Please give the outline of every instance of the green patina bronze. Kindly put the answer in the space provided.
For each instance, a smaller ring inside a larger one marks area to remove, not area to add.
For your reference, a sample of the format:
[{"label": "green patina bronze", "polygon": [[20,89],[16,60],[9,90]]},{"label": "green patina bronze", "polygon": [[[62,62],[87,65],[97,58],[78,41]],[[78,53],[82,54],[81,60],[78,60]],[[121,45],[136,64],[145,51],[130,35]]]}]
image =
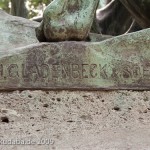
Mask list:
[{"label": "green patina bronze", "polygon": [[150,88],[150,33],[150,29],[146,29],[139,32],[134,33],[126,35],[116,37],[100,42],[68,42],[46,43],[42,43],[31,45],[27,47],[10,50],[6,51],[0,51],[1,54],[0,59],[0,90],[11,89],[84,89],[88,90],[101,89],[128,89],[141,90]]},{"label": "green patina bronze", "polygon": [[[35,30],[39,41],[48,41],[52,43],[39,43],[32,45],[15,49],[0,50],[0,90],[31,89],[83,89],[87,90],[102,89],[123,89],[144,90],[150,88],[150,28],[135,33],[114,37],[101,37],[95,34],[89,34],[97,5],[99,0],[59,0],[54,0],[46,9],[43,16],[43,21],[40,27]],[[70,40],[85,40],[89,35],[89,42],[83,42],[85,41],[76,42]],[[104,39],[108,39],[101,42],[91,42],[94,41],[99,41]],[[146,16],[144,12],[142,16]],[[126,6],[127,3],[122,3]],[[57,43],[51,41],[58,41]],[[59,42],[61,41],[67,41],[65,42]]]},{"label": "green patina bronze", "polygon": [[54,0],[49,4],[44,12],[43,17],[43,22],[42,22],[40,27],[36,29],[37,37],[40,41],[58,41],[77,40],[85,40],[91,28],[95,14],[96,9],[98,5],[99,0]]},{"label": "green patina bronze", "polygon": [[[118,35],[117,33],[121,34],[127,31],[130,26],[131,26],[132,20],[131,15],[132,15],[138,24],[143,28],[149,28],[150,26],[150,17],[149,12],[150,4],[150,0],[107,0],[103,1],[95,0],[85,0],[87,1],[81,0],[53,0],[47,7],[43,15],[43,20],[41,24],[37,29],[36,27],[36,33],[37,37],[40,42],[67,41],[83,41],[87,38],[90,31],[100,33],[101,25],[99,29],[98,24],[94,19],[96,10],[98,8],[98,4],[103,6],[107,4],[108,3],[119,5],[121,4],[120,8],[118,5],[118,11],[120,11],[116,13],[120,14],[121,13],[126,21],[124,26],[124,21],[118,16],[120,15],[115,15],[114,21],[113,21],[111,25],[111,22],[106,23],[106,26],[111,29],[110,33],[113,33],[110,35]],[[105,12],[106,18],[109,13],[113,12],[116,6],[114,5],[112,9],[111,6],[108,11],[108,7],[102,9],[104,10],[99,10],[100,12],[98,17],[100,17],[104,15]],[[99,19],[100,23],[104,21],[100,19]],[[122,23],[121,27],[118,25]],[[91,27],[92,25],[92,29],[91,31]],[[120,9],[121,6],[121,11]],[[126,7],[127,9],[124,8]],[[104,20],[107,22],[105,19]]]}]

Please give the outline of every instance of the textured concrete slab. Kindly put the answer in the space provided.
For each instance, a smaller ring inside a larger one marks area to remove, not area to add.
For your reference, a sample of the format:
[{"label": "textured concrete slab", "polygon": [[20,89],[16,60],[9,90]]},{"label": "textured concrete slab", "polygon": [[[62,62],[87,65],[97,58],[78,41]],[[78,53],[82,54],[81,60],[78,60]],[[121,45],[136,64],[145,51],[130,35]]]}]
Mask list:
[{"label": "textured concrete slab", "polygon": [[1,51],[0,62],[0,90],[7,89],[91,89],[138,89],[150,89],[150,29],[146,29],[139,32],[120,36],[106,40],[102,42],[69,42],[47,43],[42,43],[16,49],[5,52],[6,51]]},{"label": "textured concrete slab", "polygon": [[[14,92],[4,93],[0,92],[0,149],[3,150],[149,150],[150,148],[150,92],[148,91],[141,92],[125,91],[108,91],[110,92],[94,91],[91,92],[87,91],[25,91],[20,92],[15,90]],[[35,144],[19,144],[7,143],[11,140],[15,142],[17,140],[26,143],[29,141],[35,141]],[[51,142],[46,142],[40,145],[38,143],[42,140]]]}]

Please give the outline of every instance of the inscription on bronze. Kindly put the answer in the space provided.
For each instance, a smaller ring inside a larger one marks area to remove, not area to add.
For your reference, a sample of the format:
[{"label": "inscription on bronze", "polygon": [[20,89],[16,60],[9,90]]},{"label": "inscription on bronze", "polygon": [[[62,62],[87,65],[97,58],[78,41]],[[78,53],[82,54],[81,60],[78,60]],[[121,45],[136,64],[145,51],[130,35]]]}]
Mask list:
[{"label": "inscription on bronze", "polygon": [[[138,80],[142,78],[149,79],[150,79],[150,66],[145,68],[141,65],[136,64],[132,64],[128,65],[128,64],[115,65],[105,64],[104,65],[98,64],[86,64],[88,63],[82,64],[49,64],[51,65],[44,63],[46,64],[38,64],[40,65],[34,64],[30,64],[32,65],[26,64],[10,64],[6,66],[2,64],[0,64],[0,78],[21,78],[25,80],[36,82],[40,79],[44,79],[51,80],[59,78],[62,79],[68,79],[75,80],[82,79],[86,80],[93,79],[102,79],[107,80],[111,79],[119,81],[123,81],[121,80],[127,81],[131,79],[134,80]],[[21,72],[19,72],[19,68],[21,68]]]}]

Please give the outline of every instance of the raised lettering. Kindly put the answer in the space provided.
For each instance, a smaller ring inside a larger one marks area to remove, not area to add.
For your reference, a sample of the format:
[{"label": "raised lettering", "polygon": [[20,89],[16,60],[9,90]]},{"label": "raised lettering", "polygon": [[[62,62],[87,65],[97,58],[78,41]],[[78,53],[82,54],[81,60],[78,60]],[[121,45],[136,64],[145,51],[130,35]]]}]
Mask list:
[{"label": "raised lettering", "polygon": [[91,64],[90,67],[90,75],[92,78],[96,78],[98,74],[96,71],[97,67],[97,64]]},{"label": "raised lettering", "polygon": [[125,66],[122,70],[121,75],[122,78],[127,79],[132,78],[132,71],[130,67],[129,66]]},{"label": "raised lettering", "polygon": [[150,79],[150,63],[147,63],[143,68],[143,77],[148,78],[146,79]]},{"label": "raised lettering", "polygon": [[11,64],[8,68],[8,76],[13,78],[18,77],[19,77],[18,69],[18,65],[16,64]]},{"label": "raised lettering", "polygon": [[28,72],[26,68],[25,64],[22,64],[22,77],[24,78],[28,78]]},{"label": "raised lettering", "polygon": [[48,78],[50,71],[49,66],[46,64],[44,64],[40,66],[40,74],[42,78]]},{"label": "raised lettering", "polygon": [[72,67],[72,77],[75,78],[80,78],[80,68],[78,64],[73,64],[71,65]]},{"label": "raised lettering", "polygon": [[[82,78],[88,78],[89,72],[89,65],[87,64],[82,64]],[[87,74],[88,74],[88,75],[87,76]]]},{"label": "raised lettering", "polygon": [[141,71],[139,70],[141,70],[139,66],[137,65],[136,64],[133,68],[133,77],[136,78],[140,78],[141,76]]},{"label": "raised lettering", "polygon": [[100,63],[99,65],[100,71],[100,76],[104,78],[104,79],[108,79],[107,70],[107,65],[106,63],[103,67]]},{"label": "raised lettering", "polygon": [[52,78],[59,78],[60,77],[61,67],[59,64],[53,64],[52,67]]},{"label": "raised lettering", "polygon": [[1,63],[0,68],[0,77],[4,76],[3,75],[3,65]]},{"label": "raised lettering", "polygon": [[70,65],[66,65],[62,64],[62,78],[65,78],[70,77]]}]

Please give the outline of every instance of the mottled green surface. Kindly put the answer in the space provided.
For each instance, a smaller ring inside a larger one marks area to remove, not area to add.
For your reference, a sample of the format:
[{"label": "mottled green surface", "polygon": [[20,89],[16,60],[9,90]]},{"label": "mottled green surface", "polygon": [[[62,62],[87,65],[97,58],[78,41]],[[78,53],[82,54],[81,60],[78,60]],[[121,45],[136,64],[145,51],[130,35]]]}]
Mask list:
[{"label": "mottled green surface", "polygon": [[99,0],[72,0],[71,1],[67,0],[53,0],[47,7],[44,12],[43,17],[43,22],[42,22],[40,27],[36,30],[39,41],[57,41],[76,40],[85,40],[91,28],[93,21],[96,9],[98,5]]},{"label": "mottled green surface", "polygon": [[0,62],[0,89],[67,89],[150,89],[150,29],[146,29],[138,32],[109,39],[105,41],[101,42],[67,42],[49,43],[45,43],[37,44],[22,48],[12,50],[8,51],[1,51]]},{"label": "mottled green surface", "polygon": [[0,51],[9,51],[9,49],[12,49],[24,46],[35,43],[38,43],[35,32],[35,28],[39,26],[39,23],[26,19],[20,17],[12,16],[1,10],[0,11]]}]

